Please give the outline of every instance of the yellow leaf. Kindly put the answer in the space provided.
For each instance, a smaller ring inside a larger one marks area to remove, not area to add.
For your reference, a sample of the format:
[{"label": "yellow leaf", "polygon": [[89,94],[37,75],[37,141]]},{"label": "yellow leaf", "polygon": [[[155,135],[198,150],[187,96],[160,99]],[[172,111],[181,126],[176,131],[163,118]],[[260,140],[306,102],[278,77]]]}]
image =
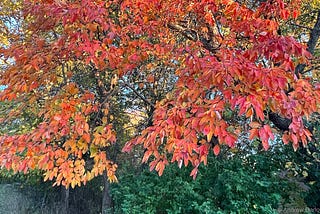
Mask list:
[{"label": "yellow leaf", "polygon": [[71,182],[71,187],[74,188],[75,188],[76,184],[77,184],[76,180],[73,179]]},{"label": "yellow leaf", "polygon": [[91,144],[90,147],[90,156],[91,158],[96,156],[97,152],[98,152],[98,148],[93,144]]}]

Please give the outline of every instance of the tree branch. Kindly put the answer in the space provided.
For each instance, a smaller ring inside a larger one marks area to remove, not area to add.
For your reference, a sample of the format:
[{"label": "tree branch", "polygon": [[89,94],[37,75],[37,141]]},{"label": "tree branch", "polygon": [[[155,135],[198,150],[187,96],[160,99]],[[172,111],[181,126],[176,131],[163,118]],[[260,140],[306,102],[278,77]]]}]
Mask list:
[{"label": "tree branch", "polygon": [[126,81],[122,78],[121,79],[126,87],[130,88],[134,93],[146,103],[150,106],[150,107],[155,108],[154,104],[153,104],[148,100],[145,98],[135,89]]},{"label": "tree branch", "polygon": [[269,120],[273,122],[274,125],[278,128],[283,131],[285,131],[289,130],[289,127],[292,121],[291,119],[286,118],[282,117],[276,113],[272,112],[270,112],[268,113],[269,117]]},{"label": "tree branch", "polygon": [[169,23],[168,26],[170,29],[176,31],[180,33],[188,39],[194,41],[194,42],[199,41],[202,43],[203,47],[212,53],[216,53],[220,46],[216,47],[214,47],[211,43],[210,45],[210,40],[208,40],[202,36],[198,34],[195,30],[187,28],[184,27],[178,24],[175,24]]},{"label": "tree branch", "polygon": [[[307,44],[307,49],[313,56],[315,48],[318,40],[320,36],[320,9],[317,14],[317,20],[314,26],[311,31],[309,36],[309,40]],[[306,66],[306,64],[300,64],[296,67],[295,72],[298,77],[299,72],[300,73],[302,73]]]},{"label": "tree branch", "polygon": [[297,23],[290,22],[289,24],[300,28],[306,29],[310,31],[314,30],[310,27],[305,26],[297,24]]}]

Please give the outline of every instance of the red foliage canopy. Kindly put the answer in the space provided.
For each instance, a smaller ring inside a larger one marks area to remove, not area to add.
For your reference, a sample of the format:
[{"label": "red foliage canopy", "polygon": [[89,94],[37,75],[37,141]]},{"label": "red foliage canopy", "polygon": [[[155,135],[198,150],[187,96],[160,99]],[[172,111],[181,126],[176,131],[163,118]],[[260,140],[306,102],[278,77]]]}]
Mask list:
[{"label": "red foliage canopy", "polygon": [[[0,95],[1,101],[17,101],[21,107],[13,111],[9,118],[17,117],[27,106],[42,122],[27,133],[11,136],[5,135],[0,138],[0,164],[17,172],[37,168],[45,171],[45,179],[56,179],[56,183],[71,186],[79,185],[106,171],[110,180],[114,181],[116,166],[108,157],[107,147],[117,140],[110,120],[108,100],[112,95],[112,87],[108,90],[103,86],[106,77],[114,84],[118,83],[115,77],[124,77],[137,68],[141,71],[157,66],[157,62],[175,67],[177,81],[173,92],[168,93],[166,99],[156,102],[152,125],[144,130],[140,135],[126,144],[124,151],[129,151],[133,145],[142,144],[146,150],[143,162],[153,156],[150,166],[161,174],[168,163],[168,154],[172,154],[171,161],[186,165],[190,162],[195,167],[191,174],[196,177],[198,164],[207,162],[207,156],[211,149],[218,156],[222,144],[233,147],[247,134],[248,139],[260,138],[265,150],[276,133],[281,134],[284,143],[291,142],[296,149],[301,141],[305,146],[311,138],[311,134],[304,126],[302,118],[319,111],[320,86],[314,86],[310,80],[294,70],[298,64],[306,64],[311,56],[304,45],[298,42],[292,37],[279,34],[280,23],[290,18],[296,19],[299,14],[299,1],[293,1],[289,4],[279,0],[242,4],[232,0],[205,0],[199,1],[173,0],[115,0],[111,1],[93,0],[68,1],[64,0],[24,0],[21,31],[11,38],[11,43],[0,50],[1,54],[8,62],[1,74],[0,84],[8,86]],[[76,64],[82,66],[81,74],[95,80],[93,88],[83,88],[74,78],[79,71],[74,68]],[[280,132],[272,123],[268,113],[273,113],[290,120],[289,126]],[[237,112],[239,120],[233,120],[224,116],[227,111]],[[90,168],[83,155],[89,154],[94,163]],[[92,122],[92,118],[98,115],[100,120]]]}]

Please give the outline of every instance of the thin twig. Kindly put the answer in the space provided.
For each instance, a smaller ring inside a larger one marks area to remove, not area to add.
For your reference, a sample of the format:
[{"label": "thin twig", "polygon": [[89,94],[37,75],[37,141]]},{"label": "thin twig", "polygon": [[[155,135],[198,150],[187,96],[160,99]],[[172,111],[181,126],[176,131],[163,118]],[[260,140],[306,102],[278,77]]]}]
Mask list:
[{"label": "thin twig", "polygon": [[310,27],[305,26],[297,24],[297,23],[290,22],[289,24],[294,26],[306,29],[310,31],[312,31],[312,28]]},{"label": "thin twig", "polygon": [[134,93],[146,103],[153,108],[155,107],[154,104],[153,104],[148,100],[141,95],[138,91],[135,90],[137,89],[135,89],[126,81],[122,78],[121,79],[125,85],[126,86],[131,89]]}]

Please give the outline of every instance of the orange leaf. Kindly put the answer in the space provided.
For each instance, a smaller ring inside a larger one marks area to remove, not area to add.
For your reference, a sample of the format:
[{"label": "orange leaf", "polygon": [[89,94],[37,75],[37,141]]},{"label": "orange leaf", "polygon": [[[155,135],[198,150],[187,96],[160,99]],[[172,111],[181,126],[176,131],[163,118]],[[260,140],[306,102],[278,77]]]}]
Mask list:
[{"label": "orange leaf", "polygon": [[91,137],[89,136],[91,135],[86,133],[82,135],[83,140],[84,140],[88,143],[90,143]]},{"label": "orange leaf", "polygon": [[259,136],[259,134],[258,129],[253,129],[249,130],[250,135],[249,136],[249,140],[253,140],[255,138]]},{"label": "orange leaf", "polygon": [[165,163],[164,165],[163,161],[159,161],[158,164],[157,163],[155,170],[156,168],[156,172],[157,170],[160,177],[163,173],[165,167]]},{"label": "orange leaf", "polygon": [[147,161],[152,153],[154,152],[150,150],[149,150],[145,152],[143,157],[142,162],[143,163],[147,162]]},{"label": "orange leaf", "polygon": [[251,122],[249,125],[251,128],[256,129],[261,127],[261,124],[258,122]]},{"label": "orange leaf", "polygon": [[289,143],[289,139],[290,139],[288,134],[287,133],[283,134],[282,139],[282,141],[285,143],[283,144],[288,144]]}]

